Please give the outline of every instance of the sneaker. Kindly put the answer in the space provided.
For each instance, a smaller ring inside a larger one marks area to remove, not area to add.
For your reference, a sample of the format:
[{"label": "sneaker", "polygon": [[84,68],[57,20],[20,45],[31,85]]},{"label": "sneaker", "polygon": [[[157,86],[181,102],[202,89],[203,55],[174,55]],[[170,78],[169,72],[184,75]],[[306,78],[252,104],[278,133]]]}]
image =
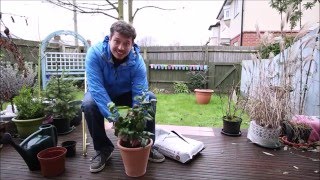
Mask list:
[{"label": "sneaker", "polygon": [[96,151],[96,155],[91,158],[90,172],[92,173],[96,173],[99,172],[104,169],[106,161],[108,161],[112,155],[112,151]]},{"label": "sneaker", "polygon": [[159,162],[164,162],[165,160],[165,159],[164,155],[163,155],[155,149],[153,148],[152,147],[150,153],[149,157],[149,161],[154,162],[161,163]]}]

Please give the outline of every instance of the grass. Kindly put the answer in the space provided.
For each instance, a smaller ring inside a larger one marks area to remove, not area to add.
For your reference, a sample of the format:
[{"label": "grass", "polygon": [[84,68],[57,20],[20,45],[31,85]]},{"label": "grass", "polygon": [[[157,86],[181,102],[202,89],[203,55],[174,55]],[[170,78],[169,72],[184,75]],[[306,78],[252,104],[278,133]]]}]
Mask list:
[{"label": "grass", "polygon": [[[190,94],[156,94],[157,98],[157,107],[156,122],[157,124],[170,125],[188,126],[205,127],[222,127],[222,123],[223,109],[225,109],[227,101],[227,97],[222,95],[222,101],[218,95],[214,94],[212,96],[210,103],[206,105],[201,105],[196,103],[195,97],[193,93]],[[242,117],[243,121],[241,127],[242,128],[248,128],[249,122],[249,118],[246,114]],[[77,99],[81,100],[83,97],[83,91],[79,91],[77,94]]]},{"label": "grass", "polygon": [[[157,124],[176,125],[186,126],[209,127],[222,127],[222,116],[224,115],[223,111],[226,106],[227,100],[226,96],[223,96],[222,99],[217,95],[213,93],[211,100],[209,104],[203,105],[197,104],[194,94],[156,94],[158,100],[157,107],[157,111],[156,118]],[[249,123],[249,119],[246,114],[242,117],[243,121],[241,127],[244,128],[248,128]]]}]

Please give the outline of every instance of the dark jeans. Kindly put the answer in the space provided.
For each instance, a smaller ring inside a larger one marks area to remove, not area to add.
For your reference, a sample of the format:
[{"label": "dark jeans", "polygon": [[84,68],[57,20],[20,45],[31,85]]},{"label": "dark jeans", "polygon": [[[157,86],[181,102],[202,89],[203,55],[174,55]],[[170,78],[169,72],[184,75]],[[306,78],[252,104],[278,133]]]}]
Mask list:
[{"label": "dark jeans", "polygon": [[[106,149],[113,150],[114,146],[110,139],[107,137],[104,124],[104,119],[90,93],[91,92],[87,92],[84,97],[81,108],[84,113],[88,128],[91,136],[93,140],[94,148],[95,150],[99,150]],[[116,98],[112,99],[112,100],[116,105],[117,106],[127,106],[132,107],[132,96],[131,92],[122,95]],[[153,120],[154,121],[147,121],[147,125],[146,130],[154,134],[155,134],[155,116]],[[149,97],[149,100],[156,99],[156,97],[153,93],[149,91],[148,93]],[[152,138],[154,143],[155,137],[153,134]],[[156,110],[156,107],[153,108]]]}]

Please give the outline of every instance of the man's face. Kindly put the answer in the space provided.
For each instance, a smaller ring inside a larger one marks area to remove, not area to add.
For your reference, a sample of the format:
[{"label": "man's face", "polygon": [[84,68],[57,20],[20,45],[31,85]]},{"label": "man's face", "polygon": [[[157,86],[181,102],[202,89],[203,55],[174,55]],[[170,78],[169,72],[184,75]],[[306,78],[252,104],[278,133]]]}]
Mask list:
[{"label": "man's face", "polygon": [[131,37],[127,38],[128,37],[124,36],[117,32],[114,32],[114,33],[110,40],[110,48],[113,55],[116,59],[123,60],[129,53],[133,45],[133,42]]}]

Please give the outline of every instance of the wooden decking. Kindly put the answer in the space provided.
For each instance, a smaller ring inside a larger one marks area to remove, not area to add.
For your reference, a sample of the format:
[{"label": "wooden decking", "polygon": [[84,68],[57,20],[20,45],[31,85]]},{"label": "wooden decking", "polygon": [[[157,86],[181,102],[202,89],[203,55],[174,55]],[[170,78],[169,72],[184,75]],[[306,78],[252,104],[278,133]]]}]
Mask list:
[{"label": "wooden decking", "polygon": [[[221,129],[201,128],[176,127],[172,126],[162,126],[162,128],[173,129],[183,134],[188,137],[205,142],[206,148],[194,160],[186,164],[182,164],[176,161],[169,159],[162,163],[149,163],[146,174],[142,177],[137,179],[234,179],[288,179],[292,180],[297,179],[320,179],[319,166],[320,166],[319,153],[311,152],[306,152],[289,148],[287,151],[282,148],[277,150],[263,148],[249,142],[246,137],[246,130],[243,130],[241,137],[228,137],[220,134]],[[95,174],[89,172],[90,157],[94,154],[92,145],[88,145],[88,156],[82,156],[82,130],[80,124],[72,133],[63,136],[59,136],[59,146],[63,141],[70,140],[74,140],[78,141],[76,157],[66,159],[66,171],[61,175],[51,179],[130,179],[125,173],[120,154],[116,147],[112,157],[102,172]],[[0,155],[0,180],[23,179],[43,179],[40,171],[30,171],[21,156],[9,145],[5,145],[1,150]],[[115,144],[116,140],[112,129],[107,129],[107,133]],[[89,134],[89,142],[92,140]]]}]

